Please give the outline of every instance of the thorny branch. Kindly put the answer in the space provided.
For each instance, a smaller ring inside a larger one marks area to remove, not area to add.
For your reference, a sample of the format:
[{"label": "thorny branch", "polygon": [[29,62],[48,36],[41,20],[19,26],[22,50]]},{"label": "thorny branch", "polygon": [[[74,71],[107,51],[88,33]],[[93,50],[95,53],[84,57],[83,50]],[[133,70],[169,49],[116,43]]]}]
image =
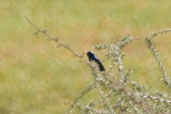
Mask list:
[{"label": "thorny branch", "polygon": [[24,17],[28,23],[29,22],[32,26],[32,28],[33,26],[36,31],[36,34],[41,33],[46,37],[49,39],[47,40],[51,40],[56,42],[57,43],[57,47],[62,47],[68,50],[69,51],[75,56],[82,59],[79,59],[88,64],[89,64],[89,62],[83,59],[83,55],[80,55],[75,51],[65,44],[61,42],[60,42],[58,37],[52,37],[46,30],[42,30],[40,29],[34,24],[25,16]]},{"label": "thorny branch", "polygon": [[[166,77],[166,74],[163,68],[163,66],[157,54],[156,55],[156,50],[152,43],[151,39],[161,34],[171,32],[171,28],[163,31],[156,32],[151,35],[149,35],[145,37],[127,37],[123,38],[115,44],[104,45],[102,44],[95,46],[95,49],[99,50],[103,49],[107,49],[108,51],[107,55],[110,59],[111,56],[113,59],[110,70],[105,72],[99,72],[95,65],[91,63],[84,59],[83,60],[83,55],[81,55],[76,52],[68,46],[65,44],[59,41],[59,38],[55,38],[50,35],[47,31],[39,29],[36,25],[35,25],[25,16],[24,16],[27,21],[33,26],[36,31],[36,34],[41,33],[50,40],[55,41],[59,47],[61,46],[70,52],[75,56],[85,63],[88,64],[91,69],[91,72],[93,76],[94,80],[90,83],[86,89],[82,91],[80,96],[76,98],[72,104],[70,104],[71,108],[65,113],[68,114],[73,113],[74,108],[75,106],[79,107],[79,108],[83,114],[108,114],[125,113],[152,114],[161,114],[159,113],[167,114],[171,113],[170,106],[171,108],[171,98],[170,96],[160,92],[153,94],[149,92],[142,86],[132,81],[127,81],[129,80],[130,70],[126,71],[123,67],[124,63],[122,61],[122,49],[127,45],[136,40],[141,39],[146,39],[147,43],[152,54],[156,60],[159,65],[161,71],[163,75],[163,82],[168,86],[170,86],[170,81],[168,77]],[[90,101],[86,106],[82,106],[80,102],[80,101],[86,94],[92,90],[92,88],[100,92],[98,93],[102,93],[100,99],[95,101]],[[115,76],[116,74],[111,72],[114,66],[117,66],[119,74],[116,76],[120,77],[119,80],[113,80],[112,76]],[[104,107],[98,108],[101,103]],[[105,90],[104,90],[100,88],[104,88],[105,86]],[[112,99],[115,99],[113,103]]]}]

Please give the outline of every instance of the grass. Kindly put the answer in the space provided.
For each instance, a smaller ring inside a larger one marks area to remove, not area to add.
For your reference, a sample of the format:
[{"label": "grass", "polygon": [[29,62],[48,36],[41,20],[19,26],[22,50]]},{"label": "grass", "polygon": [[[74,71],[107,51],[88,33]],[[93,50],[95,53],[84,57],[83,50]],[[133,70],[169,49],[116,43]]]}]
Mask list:
[{"label": "grass", "polygon": [[[8,0],[0,1],[0,2],[0,62],[0,114],[7,114],[11,113],[16,114],[57,114],[55,113],[61,114],[65,112],[69,106],[65,103],[71,102],[88,83],[91,79],[90,71],[86,65],[82,63],[65,50],[61,48],[57,49],[55,44],[44,39],[41,35],[36,36],[32,35],[35,31],[25,20],[22,15],[25,15],[31,19],[33,23],[34,23],[43,29],[47,29],[53,36],[60,36],[60,40],[64,42],[77,51],[81,53],[90,50],[93,45],[101,43],[115,43],[120,38],[128,35],[129,34],[135,36],[143,36],[152,32],[153,31],[162,30],[171,26],[171,17],[170,13],[171,9],[170,5],[171,1],[167,0],[163,1],[159,0],[144,0],[140,1],[132,0],[114,0],[104,1],[106,0],[55,0],[24,0]],[[126,67],[132,67],[134,72],[131,78],[147,86],[151,91],[156,90],[167,92],[170,92],[163,85],[161,82],[161,77],[156,64],[150,54],[144,41],[135,42],[126,48],[125,50],[126,58],[125,56]],[[167,70],[170,73],[169,69],[171,64],[169,59],[171,55],[170,53],[171,46],[169,45],[171,41],[169,38],[171,34],[164,35],[165,39],[156,39],[155,42],[161,54]],[[105,58],[104,56],[97,52],[99,58]]]}]

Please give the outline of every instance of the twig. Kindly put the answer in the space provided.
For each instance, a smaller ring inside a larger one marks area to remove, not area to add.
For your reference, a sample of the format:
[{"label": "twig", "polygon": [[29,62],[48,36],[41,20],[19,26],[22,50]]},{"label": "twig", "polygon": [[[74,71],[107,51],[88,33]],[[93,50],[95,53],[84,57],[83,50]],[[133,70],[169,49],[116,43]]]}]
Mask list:
[{"label": "twig", "polygon": [[81,61],[82,61],[88,64],[89,65],[91,64],[86,60],[83,59],[83,55],[80,55],[75,51],[65,44],[60,42],[58,38],[57,37],[55,38],[48,34],[49,33],[45,30],[42,30],[40,29],[34,24],[25,16],[24,17],[28,23],[30,23],[35,30],[36,30],[36,33],[41,33],[49,39],[47,40],[51,40],[54,41],[58,44],[58,48],[60,46],[71,52],[73,55],[81,59]]},{"label": "twig", "polygon": [[92,89],[93,89],[96,84],[96,82],[94,81],[91,83],[90,83],[86,89],[82,91],[80,96],[75,99],[74,98],[74,102],[71,104],[71,108],[64,114],[68,114],[72,113],[72,111],[77,102],[84,96]]}]

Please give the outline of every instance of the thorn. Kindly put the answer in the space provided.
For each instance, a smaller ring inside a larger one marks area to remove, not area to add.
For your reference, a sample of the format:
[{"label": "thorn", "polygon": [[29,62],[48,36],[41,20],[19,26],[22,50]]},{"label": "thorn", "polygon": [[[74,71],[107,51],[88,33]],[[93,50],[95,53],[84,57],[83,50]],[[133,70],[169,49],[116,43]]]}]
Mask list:
[{"label": "thorn", "polygon": [[38,35],[39,32],[37,30],[34,34],[34,35]]},{"label": "thorn", "polygon": [[128,34],[127,37],[130,37],[130,34]]},{"label": "thorn", "polygon": [[55,37],[54,40],[57,41],[59,40],[59,37]]},{"label": "thorn", "polygon": [[47,33],[47,30],[43,30],[40,32],[44,33]]},{"label": "thorn", "polygon": [[124,54],[122,54],[121,56],[122,60],[126,55]]},{"label": "thorn", "polygon": [[62,45],[60,44],[56,46],[58,47],[56,48],[58,48]]}]

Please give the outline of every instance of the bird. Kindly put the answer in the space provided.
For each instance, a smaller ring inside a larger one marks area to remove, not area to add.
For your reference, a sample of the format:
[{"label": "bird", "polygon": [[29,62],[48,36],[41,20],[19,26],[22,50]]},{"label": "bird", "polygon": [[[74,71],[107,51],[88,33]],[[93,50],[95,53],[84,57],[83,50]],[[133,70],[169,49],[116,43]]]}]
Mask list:
[{"label": "bird", "polygon": [[92,51],[88,51],[87,54],[87,55],[89,59],[89,61],[94,61],[98,66],[100,71],[105,71],[105,69],[101,62],[100,61],[95,55]]}]

